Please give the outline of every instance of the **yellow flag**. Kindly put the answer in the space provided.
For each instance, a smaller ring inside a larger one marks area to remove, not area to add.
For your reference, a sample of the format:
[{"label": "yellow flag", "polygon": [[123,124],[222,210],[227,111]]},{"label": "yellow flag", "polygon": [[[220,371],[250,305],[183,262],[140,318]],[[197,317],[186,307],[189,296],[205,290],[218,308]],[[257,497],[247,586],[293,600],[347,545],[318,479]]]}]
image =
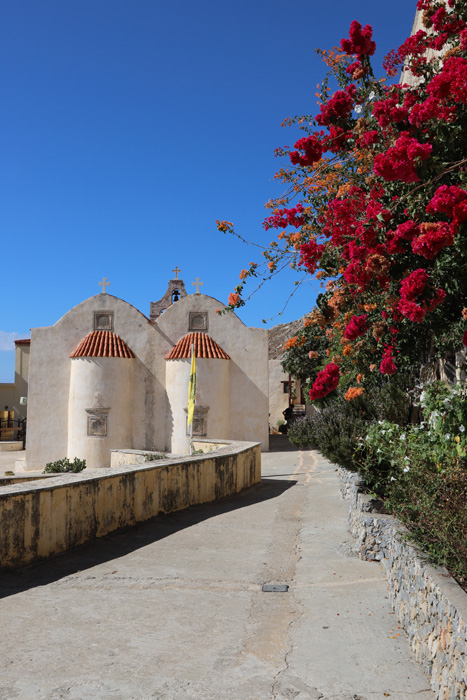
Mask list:
[{"label": "yellow flag", "polygon": [[188,414],[187,425],[189,426],[193,421],[194,412],[195,406],[196,382],[196,368],[194,347],[192,347],[192,355],[190,375],[188,394]]}]

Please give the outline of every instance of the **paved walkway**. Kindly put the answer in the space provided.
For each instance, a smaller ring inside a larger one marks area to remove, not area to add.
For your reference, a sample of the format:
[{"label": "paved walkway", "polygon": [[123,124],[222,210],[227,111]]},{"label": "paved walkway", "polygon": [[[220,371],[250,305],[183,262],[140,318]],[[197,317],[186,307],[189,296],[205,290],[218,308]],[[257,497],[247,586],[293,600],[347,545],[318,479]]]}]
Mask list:
[{"label": "paved walkway", "polygon": [[[235,497],[160,518],[119,535],[109,536],[47,562],[0,576],[2,634],[0,640],[0,698],[27,700],[382,700],[434,699],[428,681],[413,658],[405,635],[388,606],[385,579],[379,564],[360,561],[349,553],[351,541],[346,529],[347,504],[339,499],[335,468],[315,452],[286,451],[263,454],[263,481]],[[289,584],[288,593],[262,593],[263,583]]]}]

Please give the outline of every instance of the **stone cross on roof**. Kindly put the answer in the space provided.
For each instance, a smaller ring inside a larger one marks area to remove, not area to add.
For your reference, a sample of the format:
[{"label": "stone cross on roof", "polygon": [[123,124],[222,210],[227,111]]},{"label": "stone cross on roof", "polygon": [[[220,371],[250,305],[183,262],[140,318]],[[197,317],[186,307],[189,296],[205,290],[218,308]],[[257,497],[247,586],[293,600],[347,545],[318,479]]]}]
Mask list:
[{"label": "stone cross on roof", "polygon": [[199,290],[199,286],[203,286],[203,282],[201,282],[199,281],[199,277],[197,277],[195,282],[192,282],[192,286],[196,286],[196,292],[194,293],[198,294],[200,293]]},{"label": "stone cross on roof", "polygon": [[102,292],[100,292],[106,294],[106,286],[110,286],[110,282],[107,281],[106,277],[103,277],[103,281],[101,281],[100,280],[99,285],[102,286]]}]

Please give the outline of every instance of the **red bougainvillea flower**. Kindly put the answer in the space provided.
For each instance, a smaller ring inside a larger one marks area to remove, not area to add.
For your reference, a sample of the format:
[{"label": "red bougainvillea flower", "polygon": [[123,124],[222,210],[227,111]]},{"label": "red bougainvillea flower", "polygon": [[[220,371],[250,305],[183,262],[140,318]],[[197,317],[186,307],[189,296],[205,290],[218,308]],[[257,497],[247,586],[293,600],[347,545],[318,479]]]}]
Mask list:
[{"label": "red bougainvillea flower", "polygon": [[345,338],[349,340],[353,340],[359,337],[365,333],[368,329],[368,321],[367,323],[368,315],[364,314],[360,316],[353,316],[346,328],[344,334]]},{"label": "red bougainvillea flower", "polygon": [[436,191],[426,208],[427,213],[432,214],[442,213],[452,218],[455,216],[455,211],[459,204],[467,199],[467,191],[457,186],[453,186],[441,185]]},{"label": "red bougainvillea flower", "polygon": [[329,136],[324,139],[324,145],[326,149],[334,153],[339,153],[342,149],[348,139],[353,137],[353,133],[345,130],[338,126],[331,125],[329,131]]},{"label": "red bougainvillea flower", "polygon": [[338,365],[334,363],[329,363],[323,370],[319,372],[315,381],[309,393],[311,401],[327,396],[326,395],[338,387],[340,371]]},{"label": "red bougainvillea flower", "polygon": [[428,311],[431,311],[444,301],[446,294],[443,289],[437,289],[433,298],[428,301],[420,301],[419,298],[425,290],[429,279],[429,274],[425,269],[420,268],[415,270],[402,281],[400,291],[400,300],[397,307],[400,313],[411,321],[417,322],[421,322]]},{"label": "red bougainvillea flower", "polygon": [[337,123],[338,121],[347,119],[352,111],[356,95],[356,89],[355,84],[347,87],[345,91],[341,90],[336,91],[331,99],[325,104],[321,105],[320,113],[316,118],[316,122],[322,126],[326,126]]},{"label": "red bougainvillea flower", "polygon": [[375,53],[376,45],[372,38],[373,29],[370,25],[366,25],[363,29],[360,23],[355,20],[351,23],[349,34],[349,39],[341,39],[341,49],[348,55],[356,54],[360,56],[366,55],[370,56]]},{"label": "red bougainvillea flower", "polygon": [[[294,147],[299,150],[294,151],[289,154],[291,162],[295,165],[310,166],[321,159],[323,152],[323,147],[319,139],[316,136],[312,135],[311,136],[302,138],[296,142]],[[299,153],[303,150],[304,154]]]},{"label": "red bougainvillea flower", "polygon": [[407,38],[405,42],[401,45],[397,51],[393,50],[386,56],[383,63],[383,67],[389,75],[393,76],[397,74],[398,68],[404,61],[407,56],[411,56],[413,61],[412,66],[416,67],[418,62],[422,59],[427,47],[426,44],[427,33],[420,29],[417,33]]},{"label": "red bougainvillea flower", "polygon": [[464,333],[462,342],[464,346],[466,346],[467,348],[467,329]]},{"label": "red bougainvillea flower", "polygon": [[314,240],[310,240],[309,242],[300,246],[300,259],[298,264],[303,266],[312,274],[316,271],[317,265],[326,248],[325,244],[317,244]]},{"label": "red bougainvillea flower", "polygon": [[392,355],[393,353],[393,346],[387,346],[384,352],[382,360],[379,367],[381,373],[387,375],[391,375],[395,374],[397,370],[397,366],[396,366]]},{"label": "red bougainvillea flower", "polygon": [[467,104],[467,93],[465,86],[467,83],[467,59],[459,57],[448,57],[444,63],[441,71],[435,75],[427,86],[427,93],[432,96],[440,99],[444,99],[448,98],[456,103]]},{"label": "red bougainvillea flower", "polygon": [[420,230],[422,234],[414,239],[411,244],[412,249],[415,254],[420,255],[430,260],[434,258],[444,247],[453,245],[454,241],[454,235],[451,226],[444,222],[438,222],[434,223],[424,223],[420,224]]},{"label": "red bougainvillea flower", "polygon": [[404,96],[398,86],[392,89],[392,91],[390,95],[374,103],[373,111],[373,115],[381,127],[385,128],[393,123],[399,123],[408,120],[408,109],[406,105],[399,103],[399,98]]},{"label": "red bougainvillea flower", "polygon": [[402,244],[402,241],[411,241],[420,234],[419,226],[410,220],[401,224],[393,231],[387,231],[387,242],[386,249],[389,254],[404,253],[406,249]]},{"label": "red bougainvillea flower", "polygon": [[278,209],[273,216],[265,218],[263,225],[266,230],[270,228],[286,228],[288,224],[297,228],[303,225],[304,221],[303,214],[303,205],[299,203],[297,206],[289,209]]},{"label": "red bougainvillea flower", "polygon": [[388,149],[385,153],[378,154],[375,158],[374,167],[374,172],[382,177],[387,181],[401,180],[404,182],[418,182],[419,178],[416,171],[416,167],[419,161],[427,160],[430,156],[432,151],[432,144],[420,144],[416,139],[410,137],[407,132],[403,132],[393,147]]}]

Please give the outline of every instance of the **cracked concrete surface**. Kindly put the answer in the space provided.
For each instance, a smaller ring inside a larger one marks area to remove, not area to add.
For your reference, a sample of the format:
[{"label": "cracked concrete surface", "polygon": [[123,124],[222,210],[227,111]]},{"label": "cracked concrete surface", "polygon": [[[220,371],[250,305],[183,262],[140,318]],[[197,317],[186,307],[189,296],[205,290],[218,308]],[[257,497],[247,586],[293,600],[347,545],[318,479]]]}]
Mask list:
[{"label": "cracked concrete surface", "polygon": [[[278,451],[263,455],[263,481],[239,496],[156,519],[119,535],[109,536],[50,561],[0,575],[0,609],[3,631],[0,642],[0,700],[52,700],[380,700],[431,699],[435,698],[388,606],[384,574],[378,564],[360,561],[352,555],[352,543],[346,527],[347,505],[339,498],[335,467],[314,452]],[[288,583],[289,593],[262,593],[263,583]]]}]

